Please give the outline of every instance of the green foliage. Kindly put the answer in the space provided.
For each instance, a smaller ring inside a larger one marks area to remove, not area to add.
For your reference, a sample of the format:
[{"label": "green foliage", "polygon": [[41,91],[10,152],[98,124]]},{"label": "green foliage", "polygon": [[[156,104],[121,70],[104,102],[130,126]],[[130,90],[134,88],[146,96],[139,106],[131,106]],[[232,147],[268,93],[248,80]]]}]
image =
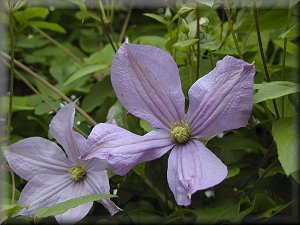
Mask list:
[{"label": "green foliage", "polygon": [[102,200],[103,199],[116,197],[115,195],[107,194],[95,194],[93,195],[88,195],[79,197],[62,202],[56,204],[50,207],[41,208],[37,209],[35,216],[35,220],[39,220],[42,218],[44,218],[61,214],[65,212],[69,209],[74,208],[80,205],[91,202],[96,201]]},{"label": "green foliage", "polygon": [[[138,165],[125,176],[118,176],[108,169],[111,189],[117,191],[116,204],[125,211],[111,217],[100,204],[95,204],[89,214],[83,219],[82,223],[109,224],[205,224],[244,223],[274,221],[278,218],[286,218],[290,220],[295,197],[292,190],[298,187],[299,181],[297,116],[299,111],[298,58],[299,21],[297,21],[299,2],[291,8],[291,13],[287,8],[274,6],[258,9],[261,38],[271,82],[267,82],[258,44],[252,6],[240,1],[239,5],[233,1],[230,11],[235,34],[244,60],[255,65],[256,69],[252,114],[246,127],[226,132],[201,140],[211,150],[228,166],[228,175],[224,182],[208,190],[199,191],[192,195],[192,204],[188,207],[178,207],[167,183],[168,154],[158,159]],[[151,45],[168,51],[177,63],[187,106],[189,101],[188,90],[198,77],[202,77],[213,69],[217,61],[228,55],[238,56],[236,44],[233,39],[225,12],[217,1],[198,1],[200,9],[199,35],[197,29],[196,3],[188,1],[183,6],[179,2],[169,5],[169,12],[165,6],[158,8],[132,8],[116,5],[111,2],[101,10],[97,4],[93,9],[84,4],[89,1],[69,0],[75,6],[72,10],[58,7],[40,7],[25,5],[14,13],[14,28],[16,45],[15,58],[38,75],[39,79],[16,65],[15,68],[31,86],[25,83],[20,76],[16,76],[12,107],[12,123],[10,144],[30,136],[49,137],[48,127],[54,113],[67,98],[73,100],[78,99],[78,106],[98,123],[114,118],[118,125],[136,134],[143,135],[154,129],[151,125],[127,112],[117,99],[110,80],[110,67],[115,53],[112,43],[116,49],[128,37],[130,43]],[[15,217],[15,213],[23,207],[16,203],[26,183],[15,174],[15,188],[10,180],[4,184],[7,195],[3,201],[6,224],[35,223],[27,217]],[[48,208],[38,209],[35,220],[62,213],[69,209],[85,203],[98,200],[112,195],[95,195],[81,197]],[[88,135],[93,125],[77,110],[75,121],[76,128]],[[9,102],[8,96],[1,96],[1,112],[7,113]],[[3,34],[4,49],[9,50],[8,37]],[[199,75],[197,71],[198,44],[200,44]],[[15,201],[11,203],[11,189],[16,191]],[[8,16],[4,13],[0,15],[8,25]],[[185,34],[182,29],[182,18],[186,20]],[[276,115],[273,100],[277,103],[279,119]],[[104,17],[105,27],[101,22],[99,10]],[[206,191],[213,192],[213,196],[205,195]],[[126,26],[126,16],[130,17]]]}]

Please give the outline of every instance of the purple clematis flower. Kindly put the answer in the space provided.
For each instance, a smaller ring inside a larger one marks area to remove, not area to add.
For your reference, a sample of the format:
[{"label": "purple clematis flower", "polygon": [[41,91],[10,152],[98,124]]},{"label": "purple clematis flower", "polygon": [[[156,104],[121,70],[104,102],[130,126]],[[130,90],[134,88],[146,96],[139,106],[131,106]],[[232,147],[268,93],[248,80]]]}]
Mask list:
[{"label": "purple clematis flower", "polygon": [[[78,158],[85,147],[87,140],[80,134],[72,130],[75,111],[75,103],[69,103],[61,108],[54,117],[50,124],[50,132],[53,136],[64,149],[65,154],[60,147],[54,143],[43,138],[37,137],[26,138],[6,148],[5,152],[5,156],[12,170],[17,174],[28,182],[22,191],[19,200],[19,204],[29,206],[29,208],[19,211],[17,215],[22,215],[33,216],[38,208],[48,207],[60,202],[86,195],[104,193],[109,194],[109,182],[107,173],[105,169],[107,165],[105,161],[97,159],[86,160],[82,160]],[[93,204],[93,201],[68,210],[66,212],[55,217],[58,222],[62,224],[69,223],[74,223],[80,220],[87,215]],[[112,215],[118,212],[119,208],[109,199],[104,199],[100,201],[109,211]]]},{"label": "purple clematis flower", "polygon": [[179,72],[176,64],[171,55],[160,49],[151,46],[131,44],[125,42],[118,51],[112,63],[111,76],[113,87],[119,100],[130,113],[148,122],[156,129],[143,136],[138,136],[118,127],[105,124],[98,124],[92,131],[88,139],[88,148],[82,156],[86,159],[94,157],[108,160],[108,165],[116,174],[123,175],[139,163],[159,158],[172,148],[168,161],[167,179],[171,190],[175,197],[177,204],[186,206],[191,204],[191,195],[197,191],[211,187],[223,181],[227,174],[227,167],[208,149],[198,139],[212,136],[224,131],[243,127],[247,124],[252,108],[254,66],[231,56],[225,56],[223,60],[218,61],[216,67],[209,73],[195,82],[189,90],[189,108],[185,115],[185,98],[182,91]]}]

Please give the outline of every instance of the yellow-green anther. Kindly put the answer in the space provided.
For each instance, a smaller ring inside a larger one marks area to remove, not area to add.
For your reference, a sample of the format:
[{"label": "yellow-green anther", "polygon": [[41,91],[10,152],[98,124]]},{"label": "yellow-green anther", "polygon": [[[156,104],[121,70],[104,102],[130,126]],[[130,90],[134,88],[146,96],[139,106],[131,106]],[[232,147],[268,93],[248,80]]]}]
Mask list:
[{"label": "yellow-green anther", "polygon": [[182,31],[184,34],[188,34],[190,30],[188,25],[185,20],[185,19],[182,18]]},{"label": "yellow-green anther", "polygon": [[165,13],[165,18],[168,20],[170,20],[172,16],[172,14],[169,8],[170,7],[167,7]]},{"label": "yellow-green anther", "polygon": [[76,181],[80,181],[83,180],[84,176],[85,178],[86,172],[85,168],[80,165],[73,165],[75,166],[71,167],[69,171],[70,175],[71,178]]},{"label": "yellow-green anther", "polygon": [[178,143],[183,144],[189,141],[190,137],[190,131],[188,125],[184,123],[176,123],[176,124],[172,126],[171,131],[171,136],[174,141]]}]

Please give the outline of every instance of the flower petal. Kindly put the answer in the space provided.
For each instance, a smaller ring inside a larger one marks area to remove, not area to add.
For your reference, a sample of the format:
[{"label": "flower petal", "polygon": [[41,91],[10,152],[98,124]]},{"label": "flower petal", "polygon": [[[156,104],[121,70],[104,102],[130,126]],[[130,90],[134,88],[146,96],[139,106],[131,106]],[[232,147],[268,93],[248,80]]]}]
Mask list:
[{"label": "flower petal", "polygon": [[252,110],[253,86],[253,77],[255,73],[255,69],[253,65],[231,56],[225,56],[223,60],[218,61],[216,67],[209,73],[193,84],[189,91],[189,96],[190,104],[187,115],[187,121],[190,126],[192,137],[207,137],[221,132],[226,130],[235,129],[246,126]]},{"label": "flower petal", "polygon": [[31,179],[35,175],[43,173],[52,174],[63,174],[67,172],[70,167],[71,163],[66,157],[63,151],[59,146],[54,143],[43,138],[37,137],[32,137],[21,140],[14,144],[7,147],[4,153],[7,161],[14,172],[24,179],[27,180]]},{"label": "flower petal", "polygon": [[191,204],[191,195],[197,191],[211,187],[219,183],[224,180],[227,175],[227,167],[208,149],[200,142],[196,140],[193,140],[188,143],[184,145],[178,145],[174,147],[170,154],[168,161],[168,168],[167,177],[169,185],[175,197],[177,204],[187,206]]},{"label": "flower petal", "polygon": [[19,205],[26,205],[30,207],[27,209],[23,209],[17,213],[19,215],[25,215],[33,217],[35,213],[36,209],[51,206],[59,202],[60,196],[61,191],[67,187],[73,182],[70,178],[68,172],[63,175],[45,174],[39,174],[33,177],[26,185],[23,189],[20,195],[19,200]]},{"label": "flower petal", "polygon": [[[89,185],[86,181],[86,179],[80,182],[72,181],[72,183],[60,192],[60,198],[58,202],[58,203],[61,202],[69,200],[74,198],[92,194],[95,194]],[[71,209],[67,210],[65,213],[58,215],[55,216],[56,220],[61,224],[73,224],[80,220],[86,216],[90,210],[93,204],[93,202],[88,202],[90,203],[83,204]]]},{"label": "flower petal", "polygon": [[97,124],[94,128],[88,138],[86,151],[82,158],[85,159],[89,159],[94,157],[108,161],[108,166],[116,173],[123,176],[125,174],[136,165],[142,162],[149,161],[160,157],[173,147],[175,145],[168,132],[162,131],[163,130],[150,132],[146,135],[142,136],[137,135],[117,126],[109,124]]},{"label": "flower petal", "polygon": [[[86,181],[91,188],[94,192],[96,194],[102,193],[104,194],[108,194],[110,193],[110,189],[108,176],[106,171],[104,170],[100,172],[98,172],[92,171],[94,172],[89,171],[87,177],[86,176]],[[110,213],[112,215],[113,215],[120,211],[121,209],[115,205],[115,203],[109,199],[104,199],[99,201]]]},{"label": "flower petal", "polygon": [[59,144],[61,144],[65,151],[68,156],[74,163],[77,162],[77,158],[81,155],[81,147],[85,145],[86,140],[82,135],[77,132],[73,131],[73,127],[75,111],[75,103],[77,102],[72,102],[62,107],[57,113],[52,120],[49,126],[51,135],[56,139]]},{"label": "flower petal", "polygon": [[112,64],[111,71],[111,78],[114,89],[119,100],[128,111],[136,116],[149,122],[155,128],[169,129],[172,122],[181,121],[184,117],[184,103],[185,99],[182,91],[179,73],[176,63],[170,54],[158,48],[152,46],[131,44],[125,42],[117,52]]}]

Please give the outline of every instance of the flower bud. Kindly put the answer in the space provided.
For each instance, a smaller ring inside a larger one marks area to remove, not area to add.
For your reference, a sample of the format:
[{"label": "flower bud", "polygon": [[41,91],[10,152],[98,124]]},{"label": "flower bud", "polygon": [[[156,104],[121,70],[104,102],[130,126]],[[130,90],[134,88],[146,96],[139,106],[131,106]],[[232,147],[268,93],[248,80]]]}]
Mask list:
[{"label": "flower bud", "polygon": [[182,18],[182,31],[184,34],[188,34],[190,30],[188,25],[185,20],[185,19]]},{"label": "flower bud", "polygon": [[208,26],[209,22],[209,19],[205,17],[201,17],[199,23],[200,26]]},{"label": "flower bud", "polygon": [[172,14],[169,8],[170,7],[167,7],[165,13],[165,18],[168,20],[170,20],[172,16]]},{"label": "flower bud", "polygon": [[183,7],[181,8],[180,8],[177,14],[181,17],[185,18],[193,9],[189,7]]}]

